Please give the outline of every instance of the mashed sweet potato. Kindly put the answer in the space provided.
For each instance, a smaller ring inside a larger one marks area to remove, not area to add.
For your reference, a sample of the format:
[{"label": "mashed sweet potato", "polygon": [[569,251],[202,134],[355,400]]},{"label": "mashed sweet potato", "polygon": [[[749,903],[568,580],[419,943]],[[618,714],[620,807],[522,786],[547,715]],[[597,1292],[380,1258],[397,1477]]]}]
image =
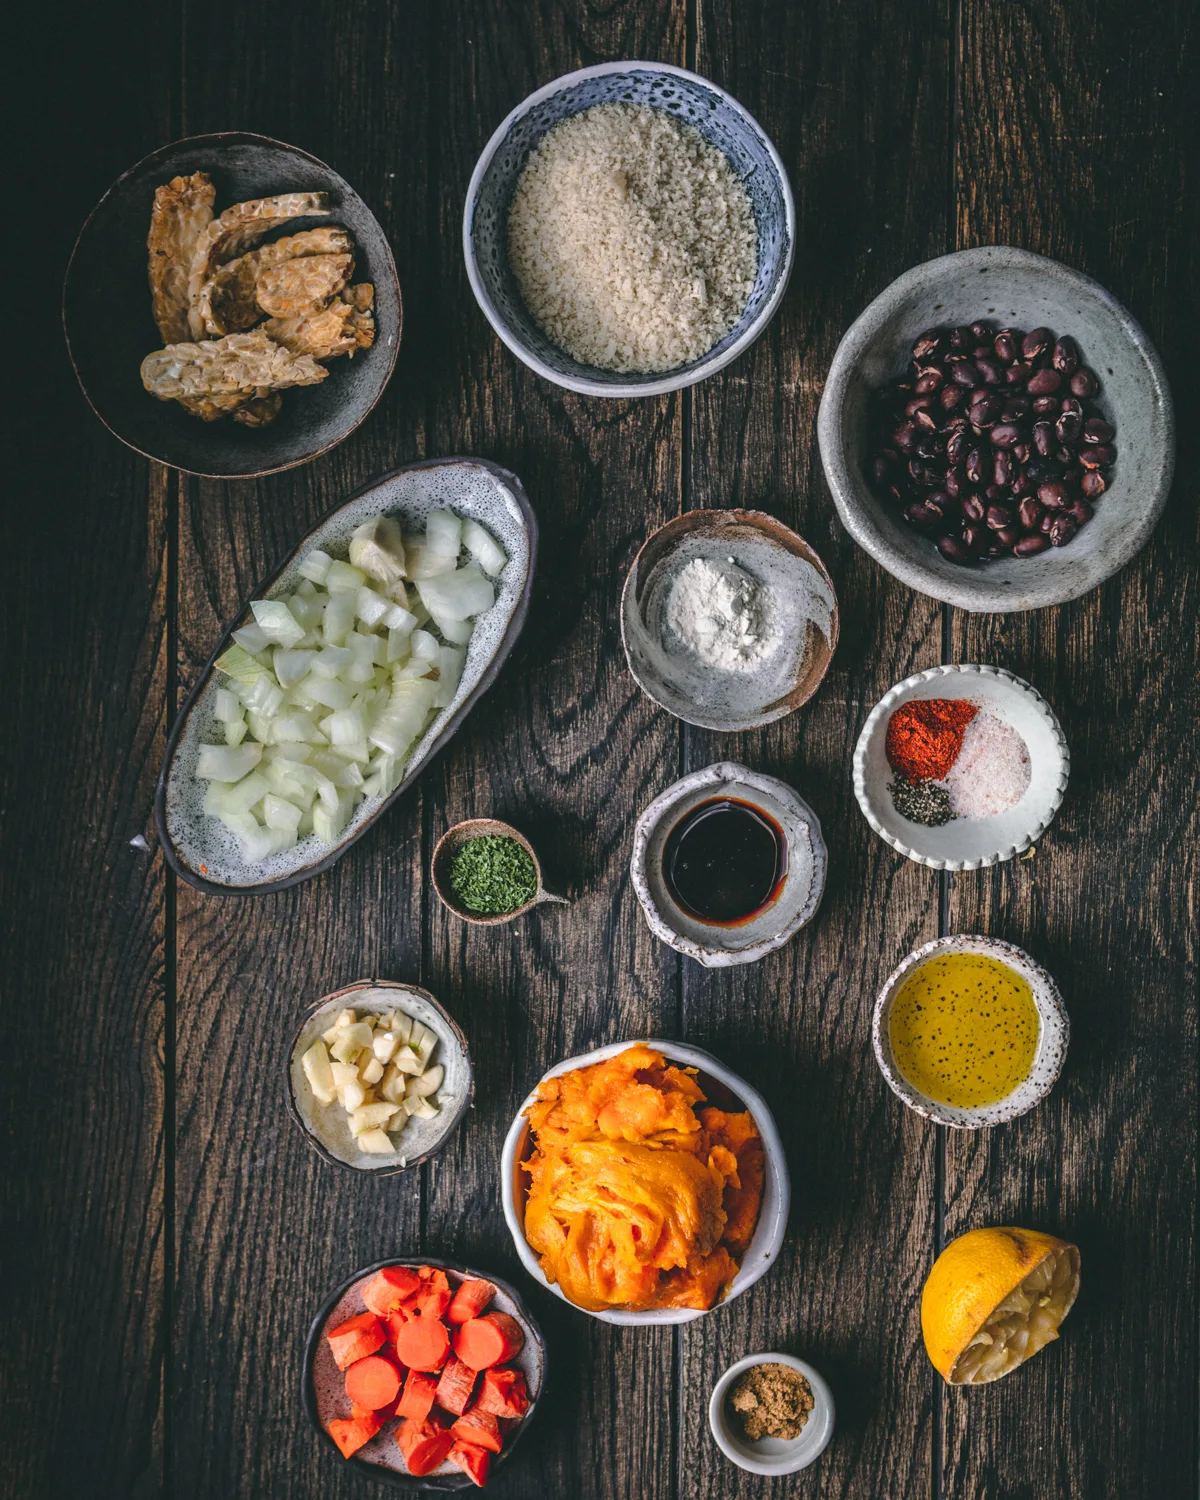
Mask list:
[{"label": "mashed sweet potato", "polygon": [[546,1274],[575,1305],[592,1310],[611,1308],[711,1307],[725,1292],[753,1235],[762,1198],[764,1167],[762,1144],[751,1116],[708,1107],[693,1070],[669,1066],[661,1052],[633,1045],[611,1059],[543,1082],[528,1112],[535,1149],[525,1168],[531,1179],[525,1213],[525,1233]]}]

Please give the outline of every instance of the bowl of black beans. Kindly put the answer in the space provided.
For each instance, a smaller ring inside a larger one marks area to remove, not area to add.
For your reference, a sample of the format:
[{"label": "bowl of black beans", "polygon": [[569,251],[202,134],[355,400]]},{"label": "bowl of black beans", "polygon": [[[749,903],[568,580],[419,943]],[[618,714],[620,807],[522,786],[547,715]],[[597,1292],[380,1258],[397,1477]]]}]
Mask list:
[{"label": "bowl of black beans", "polygon": [[1132,315],[1100,285],[1073,269],[1021,250],[992,246],[940,257],[904,274],[871,303],[846,333],[835,355],[823,394],[817,426],[823,465],[841,519],[857,542],[887,570],[921,592],[972,611],[1038,609],[1084,595],[1125,565],[1148,540],[1168,496],[1175,459],[1172,401],[1159,356]]}]

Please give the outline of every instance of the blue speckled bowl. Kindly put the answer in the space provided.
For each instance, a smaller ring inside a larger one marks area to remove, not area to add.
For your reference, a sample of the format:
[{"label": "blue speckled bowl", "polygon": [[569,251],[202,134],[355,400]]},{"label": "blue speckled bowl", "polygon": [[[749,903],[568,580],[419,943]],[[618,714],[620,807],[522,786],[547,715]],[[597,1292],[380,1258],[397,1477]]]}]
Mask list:
[{"label": "blue speckled bowl", "polygon": [[[783,297],[792,268],[795,239],[795,208],[787,175],[776,149],[750,114],[724,90],[694,74],[665,64],[627,61],[601,64],[565,75],[532,94],[506,117],[484,149],[470,181],[464,214],[464,251],[469,280],[480,305],[499,337],[520,359],[551,382],[584,394],[617,397],[658,395],[699,382],[732,361],[762,333]],[[759,264],[754,288],[738,323],[704,357],[666,373],[643,374],[608,371],[577,362],[546,337],[528,313],[507,260],[507,217],[513,191],[528,156],[552,127],[568,117],[601,103],[646,104],[672,113],[693,126],[728,157],[750,194],[759,237]]]}]

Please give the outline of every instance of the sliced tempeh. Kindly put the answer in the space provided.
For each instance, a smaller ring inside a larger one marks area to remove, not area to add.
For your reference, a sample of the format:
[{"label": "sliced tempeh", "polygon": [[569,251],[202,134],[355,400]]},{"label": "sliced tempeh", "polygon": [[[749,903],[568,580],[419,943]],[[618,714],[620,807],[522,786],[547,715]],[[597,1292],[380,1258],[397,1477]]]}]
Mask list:
[{"label": "sliced tempeh", "polygon": [[140,370],[145,389],[162,400],[240,392],[257,395],[292,386],[315,384],[326,378],[328,371],[309,356],[298,356],[273,341],[260,328],[248,333],[227,335],[222,340],[172,344],[145,357]]},{"label": "sliced tempeh", "polygon": [[239,424],[254,428],[267,425],[275,420],[282,406],[282,396],[276,391],[263,396],[253,397],[233,412],[233,420]]},{"label": "sliced tempeh", "polygon": [[311,355],[314,359],[323,360],[355,352],[358,346],[354,320],[361,316],[348,303],[338,300],[328,306],[302,317],[288,319],[272,318],[263,325],[264,333],[294,353]]},{"label": "sliced tempeh", "polygon": [[258,275],[264,268],[296,257],[350,253],[353,248],[353,238],[343,227],[322,226],[276,240],[251,251],[217,268],[201,289],[198,300],[198,310],[205,334],[216,337],[250,328],[261,318],[262,313],[255,296],[255,285]]},{"label": "sliced tempeh", "polygon": [[212,223],[215,188],[207,173],[197,172],[189,176],[177,176],[156,190],[147,240],[149,281],[152,297],[152,312],[164,342],[169,343],[187,339],[189,332],[189,277],[197,245]]},{"label": "sliced tempeh", "polygon": [[241,255],[278,226],[300,216],[329,214],[328,194],[323,192],[286,194],[248,201],[232,206],[206,226],[195,245],[188,281],[189,324],[193,335],[198,337],[205,331],[199,312],[200,292],[217,267]]},{"label": "sliced tempeh", "polygon": [[297,257],[264,267],[259,273],[256,283],[256,296],[259,306],[272,317],[288,319],[306,316],[322,308],[345,287],[353,270],[353,258],[348,254]]}]

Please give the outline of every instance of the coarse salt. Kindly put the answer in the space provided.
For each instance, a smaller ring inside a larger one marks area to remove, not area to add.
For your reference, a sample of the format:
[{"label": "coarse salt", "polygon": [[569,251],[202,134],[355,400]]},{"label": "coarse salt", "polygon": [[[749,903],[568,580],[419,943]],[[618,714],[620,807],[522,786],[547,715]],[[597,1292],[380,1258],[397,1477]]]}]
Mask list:
[{"label": "coarse salt", "polygon": [[952,812],[958,817],[978,819],[997,815],[1021,801],[1031,781],[1031,765],[1027,744],[1012,726],[987,710],[982,709],[966,727],[960,752],[944,781],[950,795]]}]

